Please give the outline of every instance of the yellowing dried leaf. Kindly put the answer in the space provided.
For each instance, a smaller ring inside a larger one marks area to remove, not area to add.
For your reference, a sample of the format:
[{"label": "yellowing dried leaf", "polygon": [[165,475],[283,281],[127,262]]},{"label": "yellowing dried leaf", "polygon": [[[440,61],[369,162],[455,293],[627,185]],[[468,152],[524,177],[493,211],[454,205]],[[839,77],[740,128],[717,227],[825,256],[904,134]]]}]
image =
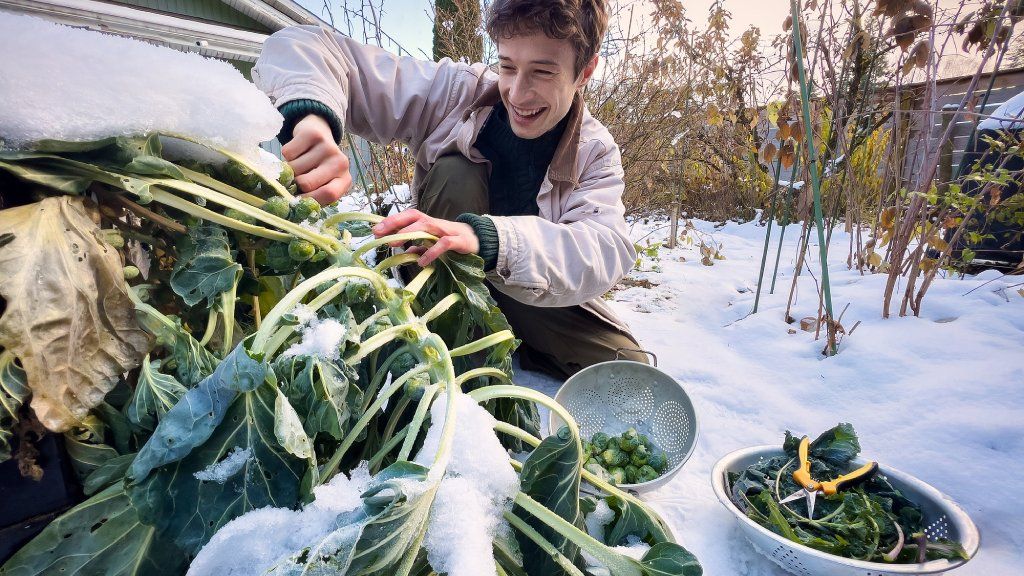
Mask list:
[{"label": "yellowing dried leaf", "polygon": [[872,251],[868,256],[868,264],[872,267],[876,268],[880,266],[882,262],[882,256],[876,252]]},{"label": "yellowing dried leaf", "polygon": [[724,119],[721,113],[717,107],[713,104],[709,104],[707,110],[707,121],[709,125],[714,126],[718,126],[722,125]]},{"label": "yellowing dried leaf", "polygon": [[26,373],[32,394],[31,405],[39,421],[51,431],[64,432],[85,418],[89,410],[100,403],[122,374],[138,366],[150,347],[150,338],[139,328],[123,276],[123,266],[118,251],[100,239],[96,209],[86,207],[83,198],[63,196],[45,199],[41,202],[0,211],[0,236],[11,234],[14,238],[0,247],[0,294],[6,301],[6,310],[0,318],[0,346],[13,352],[19,359]]},{"label": "yellowing dried leaf", "polygon": [[882,228],[886,230],[891,230],[894,224],[896,211],[896,207],[888,207],[882,211],[880,220]]},{"label": "yellowing dried leaf", "polygon": [[780,121],[778,132],[778,138],[780,142],[784,141],[790,137],[791,133],[791,126],[788,122],[784,122]]},{"label": "yellowing dried leaf", "polygon": [[937,235],[934,235],[929,239],[928,244],[933,248],[941,252],[945,251],[948,247],[947,243],[944,239]]},{"label": "yellowing dried leaf", "polygon": [[795,164],[795,152],[793,143],[790,141],[786,141],[782,146],[779,153],[783,168],[788,170]]},{"label": "yellowing dried leaf", "polygon": [[770,164],[774,160],[777,153],[777,149],[774,143],[769,142],[764,148],[762,153],[763,161]]}]

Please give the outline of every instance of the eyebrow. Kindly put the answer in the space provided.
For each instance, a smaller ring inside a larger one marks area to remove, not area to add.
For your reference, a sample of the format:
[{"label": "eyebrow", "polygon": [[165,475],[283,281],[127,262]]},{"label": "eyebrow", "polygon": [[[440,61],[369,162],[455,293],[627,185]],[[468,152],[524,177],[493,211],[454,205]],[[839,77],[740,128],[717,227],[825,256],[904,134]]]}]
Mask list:
[{"label": "eyebrow", "polygon": [[[551,60],[534,60],[529,63],[531,64],[535,64],[557,66],[559,63]],[[504,56],[499,56],[499,61],[511,61],[510,57]]]}]

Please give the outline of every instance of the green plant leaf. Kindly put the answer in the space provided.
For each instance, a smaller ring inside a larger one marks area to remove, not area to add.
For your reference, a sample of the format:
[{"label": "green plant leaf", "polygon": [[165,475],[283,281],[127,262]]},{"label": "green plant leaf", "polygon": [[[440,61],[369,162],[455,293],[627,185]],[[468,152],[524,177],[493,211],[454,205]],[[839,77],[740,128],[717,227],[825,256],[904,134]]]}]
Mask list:
[{"label": "green plant leaf", "polygon": [[199,226],[189,228],[187,236],[182,236],[177,245],[178,257],[170,279],[171,288],[190,306],[194,306],[205,299],[208,307],[213,306],[220,295],[233,287],[242,273],[242,266],[234,260],[234,255],[230,249],[227,232],[222,228],[214,226]]},{"label": "green plant leaf", "polygon": [[217,358],[205,348],[182,327],[180,319],[172,316],[165,316],[150,305],[143,303],[136,303],[136,316],[139,323],[147,332],[156,338],[157,346],[170,352],[170,357],[163,360],[162,367],[173,368],[177,380],[185,387],[193,386],[214,372],[218,362]]},{"label": "green plant leaf", "polygon": [[[275,432],[275,405],[279,392],[272,384],[265,383],[252,390],[236,394],[220,422],[204,442],[187,441],[196,446],[178,460],[154,469],[146,477],[135,476],[129,489],[131,500],[143,521],[155,526],[160,534],[172,540],[186,552],[194,554],[226,523],[249,511],[267,506],[293,508],[299,503],[300,485],[308,463],[291,455],[277,442]],[[167,440],[168,436],[160,434],[160,428],[174,416],[178,406],[189,405],[191,389],[178,405],[168,413],[133,465],[132,473],[141,468],[139,461],[150,446]]]},{"label": "green plant leaf", "polygon": [[108,462],[120,455],[117,450],[101,441],[93,442],[88,439],[89,433],[82,433],[78,430],[74,430],[64,434],[64,444],[74,470],[79,480],[84,481],[88,476]]},{"label": "green plant leaf", "polygon": [[150,361],[148,354],[144,359],[132,397],[127,406],[126,414],[129,420],[136,428],[141,430],[152,431],[158,422],[177,402],[188,390],[172,376],[160,372],[161,361]]},{"label": "green plant leaf", "polygon": [[313,459],[312,443],[304,431],[299,416],[289,402],[287,398],[281,391],[277,389],[274,411],[275,422],[274,430],[277,441],[287,452],[299,458],[306,459]]},{"label": "green plant leaf", "polygon": [[124,479],[125,475],[136,455],[135,453],[131,453],[115,457],[109,459],[87,476],[83,484],[83,490],[86,495],[92,495]]},{"label": "green plant leaf", "polygon": [[[136,483],[144,481],[153,469],[178,461],[189,455],[191,451],[207,442],[224,419],[229,410],[236,406],[232,403],[240,393],[247,393],[257,389],[264,382],[268,367],[266,363],[250,356],[245,347],[247,340],[235,348],[217,367],[213,373],[187,392],[167,413],[159,422],[153,434],[140,451],[132,467],[129,479]],[[276,393],[267,406],[272,419]],[[272,437],[273,425],[269,429]],[[243,425],[253,424],[247,421]]]},{"label": "green plant leaf", "polygon": [[[461,315],[465,320],[458,322],[458,328],[449,333],[438,332],[454,348],[478,336],[476,326],[482,327],[487,335],[512,328],[492,297],[485,282],[482,259],[473,253],[468,255],[446,252],[436,262],[438,272],[431,288],[431,297],[424,299],[427,306],[456,291],[464,297],[464,303],[448,312],[458,319]],[[536,436],[540,436],[540,419],[536,404],[520,399],[499,398],[483,404],[498,420],[514,425]],[[520,341],[511,340],[490,348],[484,365],[496,367],[511,375],[511,357]],[[502,444],[515,451],[523,451],[526,447],[518,440],[501,433]],[[478,378],[466,384],[467,391],[491,384],[501,384],[489,378]]]},{"label": "green plant leaf", "polygon": [[679,545],[669,542],[661,542],[654,545],[643,557],[640,562],[645,576],[701,576],[703,572],[702,568],[695,556]]},{"label": "green plant leaf", "polygon": [[[521,490],[539,503],[571,524],[582,527],[583,516],[580,510],[579,490],[581,475],[581,454],[578,442],[564,426],[558,433],[545,438],[529,456],[520,474]],[[523,534],[516,532],[523,559],[523,567],[527,573],[534,574],[556,575],[565,574],[564,570],[534,542]],[[560,533],[529,514],[517,513],[573,563],[577,562],[579,554],[578,547]]]},{"label": "green plant leaf", "polygon": [[615,496],[609,496],[606,500],[609,506],[615,513],[615,520],[606,529],[606,541],[609,545],[614,546],[624,543],[628,535],[634,535],[648,543],[653,545],[660,542],[671,542],[667,532],[657,517],[651,515],[647,509],[634,502]]},{"label": "green plant leaf", "polygon": [[0,345],[17,356],[26,373],[32,394],[31,405],[39,420],[51,431],[64,432],[86,417],[89,410],[100,403],[124,373],[137,367],[150,348],[150,339],[138,326],[123,275],[122,261],[118,251],[100,239],[97,212],[82,198],[63,196],[0,211],[0,234],[11,233],[15,238],[0,248],[0,295],[6,302],[6,309],[0,319]]},{"label": "green plant leaf", "polygon": [[9,442],[13,435],[14,426],[19,420],[19,410],[30,394],[27,378],[24,370],[18,365],[17,360],[12,352],[0,349],[0,463],[11,458],[11,447]]},{"label": "green plant leaf", "polygon": [[49,524],[41,533],[23,547],[0,568],[0,576],[26,576],[56,574],[97,574],[123,576],[179,573],[186,568],[187,557],[171,543],[161,539],[155,533],[155,529],[140,522],[137,512],[131,505],[122,485],[115,484],[69,511]]},{"label": "green plant leaf", "polygon": [[321,358],[306,356],[293,356],[281,359],[275,363],[276,372],[281,381],[281,388],[302,419],[306,434],[315,439],[318,434],[324,433],[339,441],[343,439],[352,425],[361,415],[362,392],[355,384],[356,375],[343,364],[338,364]]},{"label": "green plant leaf", "polygon": [[318,543],[272,568],[267,574],[322,574],[332,573],[353,576],[397,576],[409,574],[421,550],[420,545],[425,534],[429,513],[437,488],[437,483],[427,484],[428,468],[411,462],[399,461],[378,473],[369,489],[362,495],[364,503],[362,508],[342,515],[336,521],[338,528]]}]

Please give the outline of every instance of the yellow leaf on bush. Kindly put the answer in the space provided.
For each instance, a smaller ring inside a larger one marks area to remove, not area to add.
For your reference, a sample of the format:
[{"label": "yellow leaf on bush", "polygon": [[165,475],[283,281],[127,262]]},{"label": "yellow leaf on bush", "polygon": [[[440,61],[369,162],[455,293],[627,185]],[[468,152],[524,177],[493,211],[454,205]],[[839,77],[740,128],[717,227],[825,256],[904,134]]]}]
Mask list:
[{"label": "yellow leaf on bush", "polygon": [[0,319],[0,346],[14,353],[25,370],[32,395],[31,406],[40,422],[53,432],[64,432],[81,422],[117,383],[120,375],[138,366],[150,348],[150,338],[138,325],[133,304],[127,293],[121,258],[116,249],[101,240],[95,208],[89,208],[82,197],[61,196],[45,199],[37,203],[0,211],[0,236],[13,235],[0,249],[0,294],[6,301],[6,309]]},{"label": "yellow leaf on bush", "polygon": [[873,267],[879,267],[882,262],[882,256],[876,252],[872,251],[868,256],[868,264]]},{"label": "yellow leaf on bush", "polygon": [[948,247],[947,243],[944,239],[937,235],[934,235],[929,239],[928,244],[932,247],[941,252],[945,251]]}]

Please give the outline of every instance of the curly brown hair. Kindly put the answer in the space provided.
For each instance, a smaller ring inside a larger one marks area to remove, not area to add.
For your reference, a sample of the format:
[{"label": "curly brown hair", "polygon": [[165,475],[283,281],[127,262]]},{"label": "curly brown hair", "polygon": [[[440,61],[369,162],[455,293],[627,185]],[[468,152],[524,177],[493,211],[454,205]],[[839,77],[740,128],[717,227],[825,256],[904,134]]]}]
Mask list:
[{"label": "curly brown hair", "polygon": [[575,51],[575,72],[577,76],[598,51],[608,26],[608,15],[605,0],[494,0],[488,8],[485,28],[492,41],[497,44],[499,39],[543,32],[548,38],[569,40]]}]

